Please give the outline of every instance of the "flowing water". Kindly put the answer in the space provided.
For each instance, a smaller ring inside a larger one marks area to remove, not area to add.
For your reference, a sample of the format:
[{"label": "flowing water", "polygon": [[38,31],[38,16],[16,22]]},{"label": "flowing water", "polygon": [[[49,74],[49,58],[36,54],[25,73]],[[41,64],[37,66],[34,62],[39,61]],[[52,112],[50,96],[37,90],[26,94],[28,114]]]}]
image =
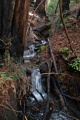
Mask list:
[{"label": "flowing water", "polygon": [[49,120],[75,120],[73,119],[68,117],[68,116],[61,112],[53,112]]},{"label": "flowing water", "polygon": [[[31,73],[31,88],[30,91],[33,94],[34,98],[32,97],[28,99],[31,99],[32,102],[35,102],[35,99],[39,102],[43,101],[43,99],[46,99],[47,96],[47,94],[44,92],[44,90],[43,90],[42,79],[41,79],[40,69],[39,68],[36,68],[32,70],[32,73]],[[34,98],[36,98],[34,99]]]},{"label": "flowing water", "polygon": [[46,94],[43,89],[42,84],[42,80],[41,82],[42,79],[41,78],[40,69],[36,68],[37,69],[33,69],[32,72],[31,77],[32,79],[31,80],[32,86],[31,91],[35,97],[38,101],[43,101],[43,98],[46,98]]},{"label": "flowing water", "polygon": [[[31,86],[31,91],[33,95],[34,96],[30,96],[28,99],[28,101],[27,101],[30,108],[31,109],[26,110],[29,112],[30,110],[30,114],[31,113],[29,118],[27,119],[32,120],[42,120],[44,114],[45,108],[47,103],[45,101],[45,104],[43,104],[44,100],[43,99],[47,100],[47,93],[44,92],[43,87],[41,75],[40,70],[39,68],[36,68],[32,70],[31,77],[31,82],[32,88]],[[57,106],[55,110],[53,110],[49,118],[45,120],[75,120],[71,118],[66,114],[59,110],[59,106]],[[54,98],[52,94],[49,99],[52,99],[49,101],[52,101],[53,100],[54,102]],[[37,105],[37,102],[38,100],[38,103],[41,105]],[[37,108],[37,109],[34,107],[35,105]],[[37,100],[36,102],[35,97]],[[58,107],[58,111],[57,109]]]}]

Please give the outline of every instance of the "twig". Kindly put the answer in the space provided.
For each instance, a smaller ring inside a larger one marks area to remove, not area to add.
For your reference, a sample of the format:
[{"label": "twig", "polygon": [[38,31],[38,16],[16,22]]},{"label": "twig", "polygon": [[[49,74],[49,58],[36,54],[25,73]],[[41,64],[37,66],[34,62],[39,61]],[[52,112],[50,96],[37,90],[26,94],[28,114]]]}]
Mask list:
[{"label": "twig", "polygon": [[15,115],[16,117],[17,115],[15,111],[11,105],[7,102],[5,103],[11,108]]},{"label": "twig", "polygon": [[[1,106],[6,109],[10,111],[13,111],[13,110],[2,104],[0,104],[0,106]],[[14,109],[15,112],[20,113],[22,113],[22,111],[19,111]]]},{"label": "twig", "polygon": [[[54,75],[66,75],[70,77],[73,77],[69,75],[66,73],[61,73],[51,72],[49,73],[45,72],[47,73],[42,73],[39,75],[38,76],[49,75],[47,74]],[[35,78],[36,76],[35,74],[32,78]],[[30,86],[32,86],[31,84]],[[35,88],[35,87],[34,86],[34,88]]]},{"label": "twig", "polygon": [[80,101],[80,99],[73,97],[64,93],[62,93],[64,96],[76,101]]},{"label": "twig", "polygon": [[53,49],[51,48],[51,44],[49,38],[48,40],[50,51],[51,57],[53,61],[55,71],[58,75],[58,70],[56,64],[55,58],[53,54]]},{"label": "twig", "polygon": [[25,116],[24,115],[23,120],[27,120],[29,119]]}]

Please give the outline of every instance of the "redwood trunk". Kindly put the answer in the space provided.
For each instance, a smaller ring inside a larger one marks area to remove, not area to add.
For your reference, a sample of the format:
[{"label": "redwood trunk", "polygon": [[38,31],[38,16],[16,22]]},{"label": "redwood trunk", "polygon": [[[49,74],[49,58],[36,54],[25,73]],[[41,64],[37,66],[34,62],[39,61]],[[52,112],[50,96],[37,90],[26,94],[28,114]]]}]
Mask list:
[{"label": "redwood trunk", "polygon": [[14,15],[14,19],[13,30],[13,34],[17,34],[15,33],[17,32],[22,40],[22,44],[25,48],[26,36],[28,21],[28,14],[29,4],[29,0],[17,0],[16,2]]},{"label": "redwood trunk", "polygon": [[26,36],[27,27],[28,21],[28,12],[29,4],[29,0],[0,0],[0,19],[1,17],[0,22],[0,36],[4,37],[5,36],[6,38],[11,35],[14,37],[17,35],[17,37],[18,35],[20,39],[21,38],[22,43],[23,47],[25,46]]}]

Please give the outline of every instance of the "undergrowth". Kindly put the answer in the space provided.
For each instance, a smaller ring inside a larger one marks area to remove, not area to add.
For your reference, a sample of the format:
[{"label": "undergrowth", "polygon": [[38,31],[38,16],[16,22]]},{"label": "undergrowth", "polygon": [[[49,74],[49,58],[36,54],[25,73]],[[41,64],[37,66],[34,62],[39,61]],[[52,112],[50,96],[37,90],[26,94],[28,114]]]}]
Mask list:
[{"label": "undergrowth", "polygon": [[67,65],[73,69],[75,71],[80,72],[80,58],[78,57],[71,60],[70,58],[72,54],[72,51],[71,51],[66,47],[62,48],[59,50],[60,55],[61,53],[63,58],[66,62],[67,64]]}]

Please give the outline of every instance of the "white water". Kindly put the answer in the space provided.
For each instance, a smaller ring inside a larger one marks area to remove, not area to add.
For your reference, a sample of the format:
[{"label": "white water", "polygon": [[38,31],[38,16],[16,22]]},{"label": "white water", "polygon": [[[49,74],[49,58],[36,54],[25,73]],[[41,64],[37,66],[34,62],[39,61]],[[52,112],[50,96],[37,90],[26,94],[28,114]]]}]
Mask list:
[{"label": "white water", "polygon": [[[31,74],[31,77],[32,79],[31,78],[32,88],[31,88],[31,91],[35,97],[38,101],[42,101],[43,99],[42,97],[43,96],[45,98],[46,97],[46,93],[44,91],[42,86],[42,82],[41,82],[41,74],[40,74],[40,70],[39,69],[34,69],[34,70],[32,70],[32,74]],[[42,94],[40,95],[40,94]],[[42,96],[41,95],[42,95]]]},{"label": "white water", "polygon": [[35,46],[34,45],[30,45],[32,46],[29,46],[29,49],[24,51],[23,56],[24,60],[29,60],[29,59],[34,57],[36,54],[36,52],[34,50]]}]

